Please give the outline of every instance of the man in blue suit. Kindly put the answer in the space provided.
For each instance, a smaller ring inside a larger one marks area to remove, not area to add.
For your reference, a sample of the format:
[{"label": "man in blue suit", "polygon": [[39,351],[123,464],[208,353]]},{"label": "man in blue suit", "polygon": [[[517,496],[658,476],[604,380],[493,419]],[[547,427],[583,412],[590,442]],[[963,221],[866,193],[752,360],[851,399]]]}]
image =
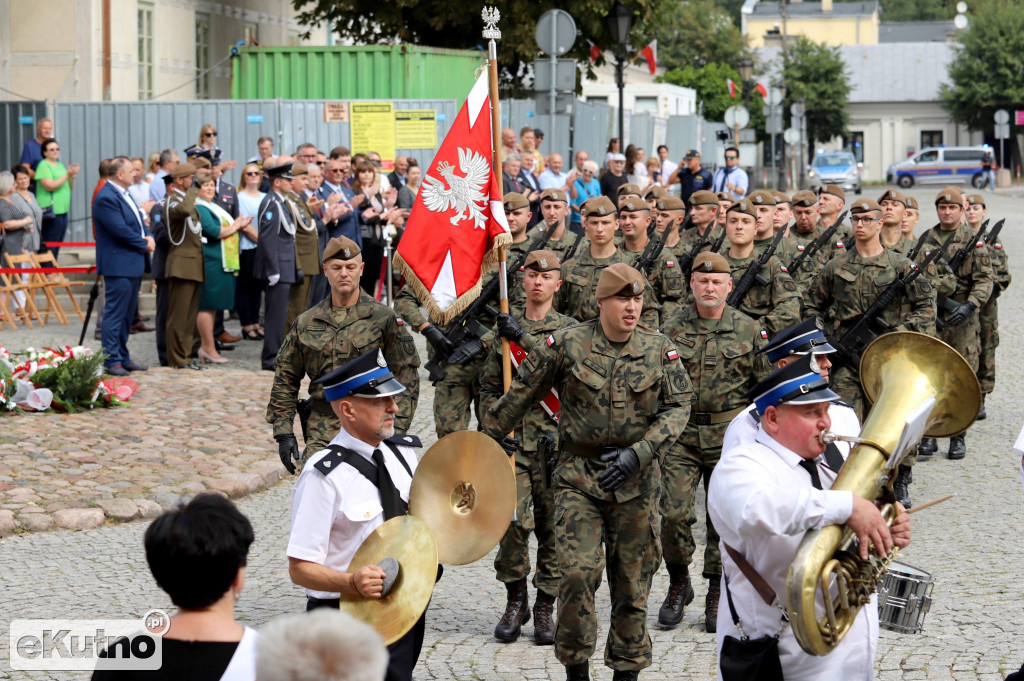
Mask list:
[{"label": "man in blue suit", "polygon": [[96,249],[98,273],[104,277],[106,292],[102,338],[103,351],[106,355],[104,362],[107,374],[126,377],[131,371],[145,371],[147,367],[134,363],[130,358],[127,348],[128,333],[137,307],[141,277],[150,267],[149,253],[154,252],[155,244],[139,207],[134,203],[127,190],[132,184],[133,169],[129,158],[120,155],[111,162],[112,175],[97,195],[93,208],[93,216],[96,229]]}]

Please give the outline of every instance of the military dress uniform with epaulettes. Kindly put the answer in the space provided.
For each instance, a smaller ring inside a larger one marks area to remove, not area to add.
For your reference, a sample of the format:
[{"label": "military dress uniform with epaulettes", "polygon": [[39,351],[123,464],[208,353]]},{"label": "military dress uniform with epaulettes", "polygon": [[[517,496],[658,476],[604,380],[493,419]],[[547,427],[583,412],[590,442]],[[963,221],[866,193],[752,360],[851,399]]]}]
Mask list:
[{"label": "military dress uniform with epaulettes", "polygon": [[151,271],[156,287],[155,333],[159,366],[168,366],[166,339],[167,316],[168,310],[168,281],[166,271],[166,264],[170,243],[167,217],[167,204],[170,197],[166,195],[162,199],[153,205],[149,212],[149,223],[155,246],[151,263]]},{"label": "military dress uniform with epaulettes", "polygon": [[176,368],[187,367],[194,364],[190,357],[194,343],[200,291],[205,278],[201,224],[195,205],[199,189],[193,185],[186,193],[175,187],[169,194],[167,206],[167,217],[170,246],[166,262],[166,273],[168,280],[168,306],[166,330],[167,340],[167,357],[169,365]]},{"label": "military dress uniform with epaulettes", "polygon": [[[264,341],[261,357],[262,369],[274,370],[274,360],[283,340],[291,286],[297,283],[297,270],[295,240],[296,227],[295,220],[284,196],[271,189],[266,194],[258,210],[259,237],[257,243],[257,256],[253,271],[254,278],[268,281],[264,294]],[[269,280],[275,275],[279,278],[274,285],[270,285]]]},{"label": "military dress uniform with epaulettes", "polygon": [[313,280],[320,270],[321,263],[317,220],[303,198],[291,191],[286,198],[295,209],[292,216],[297,218],[294,239],[296,254],[296,265],[303,275],[302,280],[290,288],[288,305],[284,329],[288,330],[296,318],[309,307],[310,293]]}]

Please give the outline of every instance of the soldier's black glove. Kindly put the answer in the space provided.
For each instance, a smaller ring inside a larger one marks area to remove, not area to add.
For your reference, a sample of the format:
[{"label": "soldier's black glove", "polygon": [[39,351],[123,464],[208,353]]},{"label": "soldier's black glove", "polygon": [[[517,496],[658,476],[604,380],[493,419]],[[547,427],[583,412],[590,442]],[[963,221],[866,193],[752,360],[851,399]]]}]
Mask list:
[{"label": "soldier's black glove", "polygon": [[512,315],[505,313],[499,313],[496,318],[498,335],[518,344],[526,333],[525,330]]},{"label": "soldier's black glove", "polygon": [[514,437],[507,435],[500,439],[495,439],[509,457],[514,456],[519,445],[519,441]]},{"label": "soldier's black glove", "polygon": [[617,490],[629,479],[638,473],[640,468],[640,463],[637,455],[631,447],[619,447],[607,450],[600,457],[601,462],[612,462],[598,477],[598,483],[602,490],[609,492]]},{"label": "soldier's black glove", "polygon": [[958,326],[964,323],[971,314],[975,311],[976,307],[973,302],[967,301],[960,304],[952,311],[947,319],[947,324],[950,326]]},{"label": "soldier's black glove", "polygon": [[433,324],[428,324],[428,326],[424,327],[421,332],[426,339],[438,354],[442,356],[447,356],[451,354],[454,349],[450,341],[440,329]]},{"label": "soldier's black glove", "polygon": [[452,353],[446,362],[451,365],[462,365],[484,352],[484,345],[481,339],[474,339],[463,344]]},{"label": "soldier's black glove", "polygon": [[280,435],[275,435],[275,439],[278,443],[279,452],[279,456],[283,464],[290,474],[294,475],[296,471],[295,462],[300,461],[300,454],[295,436],[291,434],[282,434]]}]

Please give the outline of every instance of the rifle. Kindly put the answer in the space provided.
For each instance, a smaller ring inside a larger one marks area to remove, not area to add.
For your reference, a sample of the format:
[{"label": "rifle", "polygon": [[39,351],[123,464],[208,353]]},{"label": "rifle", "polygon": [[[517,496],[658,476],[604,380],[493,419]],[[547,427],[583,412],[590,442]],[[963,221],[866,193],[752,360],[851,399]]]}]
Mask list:
[{"label": "rifle", "polygon": [[[967,256],[976,246],[979,241],[985,243],[985,236],[988,224],[987,220],[982,226],[979,231],[976,238],[970,240],[961,247],[947,263],[955,275]],[[1002,220],[997,226],[1001,229],[1001,224],[1006,220]],[[945,243],[940,250],[945,250]],[[955,233],[956,229],[951,231]]]},{"label": "rifle", "polygon": [[[483,288],[479,296],[461,313],[453,321],[445,335],[454,350],[472,338],[482,338],[489,330],[476,319],[483,312],[498,314],[489,304],[499,293],[500,271],[492,277]],[[521,253],[505,271],[512,273],[519,271],[523,266],[527,257],[531,252],[544,248],[552,235],[561,224],[557,223],[548,228],[547,232],[536,237],[525,252]],[[432,384],[444,379],[445,373],[441,364],[449,359],[434,350],[425,366]]]},{"label": "rifle", "polygon": [[727,304],[737,310],[755,281],[764,286],[770,282],[760,275],[760,271],[774,254],[785,233],[784,229],[780,230],[770,244],[761,255],[750,263],[739,280],[734,290],[727,300]]},{"label": "rifle", "polygon": [[837,350],[838,360],[854,368],[858,368],[863,350],[879,335],[889,330],[890,326],[881,318],[881,314],[939,255],[953,238],[955,230],[941,246],[930,253],[919,266],[911,261],[912,269],[904,278],[898,278],[883,290],[876,299],[844,334],[838,341],[830,340]]},{"label": "rifle", "polygon": [[577,234],[573,243],[563,256],[562,263],[564,263],[573,258],[577,249],[585,234],[585,231],[582,231]]},{"label": "rifle", "polygon": [[542,490],[551,488],[551,476],[554,466],[554,459],[557,455],[557,450],[554,443],[554,433],[548,432],[540,439],[538,448],[536,453],[538,458],[538,466],[543,486]]},{"label": "rifle", "polygon": [[1005,219],[1001,219],[995,226],[989,234],[983,240],[986,245],[991,246],[995,241],[1003,226],[1005,222]]},{"label": "rifle", "polygon": [[719,253],[726,238],[727,232],[723,226],[722,232],[716,241],[712,245],[710,252]]},{"label": "rifle", "polygon": [[923,247],[926,238],[928,233],[927,231],[920,236],[915,245],[907,254],[906,257],[913,262]]},{"label": "rifle", "polygon": [[[704,246],[710,243],[709,235],[716,225],[712,222],[703,234],[699,234],[698,238],[689,252],[682,258],[678,261],[681,272],[685,275],[689,272],[695,259],[700,253]],[[718,250],[713,248],[714,252]]]},{"label": "rifle", "polygon": [[649,239],[647,244],[642,253],[637,256],[632,265],[633,268],[639,271],[649,278],[651,269],[663,250],[664,246],[664,240],[656,233],[654,237]]},{"label": "rifle", "polygon": [[843,212],[833,224],[805,247],[803,251],[799,252],[789,265],[788,269],[791,273],[795,273],[805,260],[812,258],[832,237],[841,225],[849,211],[848,210]]}]

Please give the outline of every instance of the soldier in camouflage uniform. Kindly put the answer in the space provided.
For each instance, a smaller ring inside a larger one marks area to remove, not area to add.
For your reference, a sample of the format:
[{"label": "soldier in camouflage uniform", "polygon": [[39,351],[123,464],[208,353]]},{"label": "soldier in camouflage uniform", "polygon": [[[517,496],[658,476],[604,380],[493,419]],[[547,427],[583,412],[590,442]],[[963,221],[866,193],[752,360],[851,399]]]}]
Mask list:
[{"label": "soldier in camouflage uniform", "polygon": [[[553,225],[559,225],[546,244],[545,248],[554,252],[561,262],[565,260],[565,256],[577,239],[577,235],[567,228],[570,212],[568,200],[564,191],[558,190],[546,190],[541,194],[540,205],[542,220],[528,235],[528,241],[532,242],[536,238],[545,233]],[[509,290],[513,288],[510,283]]]},{"label": "soldier in camouflage uniform", "polygon": [[[706,234],[709,241],[713,243],[720,238],[724,229],[724,223],[719,225],[718,220],[719,214],[724,215],[724,209],[720,208],[720,203],[716,195],[706,190],[700,190],[692,194],[689,200],[692,228],[680,234],[681,239],[678,245],[673,249],[677,257],[681,258],[690,252],[700,236]],[[710,234],[706,233],[709,227],[713,228]],[[700,249],[709,250],[710,246]]]},{"label": "soldier in camouflage uniform", "polygon": [[920,217],[920,211],[918,202],[913,196],[905,195],[906,205],[904,216],[901,226],[901,230],[906,238],[914,239],[914,235],[915,229]]},{"label": "soldier in camouflage uniform", "polygon": [[[754,250],[756,255],[763,253],[775,240],[775,224],[776,202],[774,195],[770,192],[762,190],[755,190],[745,199],[754,204],[757,215],[754,242]],[[774,256],[780,263],[784,267],[788,266],[797,253],[795,243],[790,239],[784,236],[778,243]]]},{"label": "soldier in camouflage uniform", "polygon": [[635,198],[643,200],[641,188],[637,184],[631,183],[621,185],[617,189],[617,205],[621,206],[624,201],[631,198]]},{"label": "soldier in camouflage uniform", "polygon": [[658,201],[670,195],[666,189],[660,185],[656,184],[652,184],[649,188],[645,190],[643,197],[647,204],[652,215],[656,214]]},{"label": "soldier in camouflage uniform", "polygon": [[[532,531],[537,537],[537,567],[533,581],[537,594],[534,612],[535,644],[548,645],[553,643],[553,607],[557,596],[560,574],[557,563],[553,525],[554,499],[547,473],[548,458],[556,452],[558,396],[553,392],[532,406],[515,429],[516,440],[517,516],[501,541],[494,563],[497,579],[506,585],[508,596],[506,609],[494,632],[499,641],[512,642],[519,638],[522,625],[530,620],[527,578],[530,572],[529,536]],[[561,284],[560,265],[556,255],[549,250],[536,250],[528,256],[524,269],[525,306],[511,308],[512,315],[498,314],[497,333],[509,340],[513,366],[520,366],[527,355],[557,330],[574,325],[577,321],[557,313],[552,306],[553,296]],[[482,407],[485,412],[504,392],[500,342],[489,342],[491,349],[481,380]]]},{"label": "soldier in camouflage uniform", "polygon": [[771,192],[776,203],[773,218],[773,235],[778,233],[781,230],[787,230],[787,239],[790,236],[788,232],[792,221],[792,206],[790,197],[786,194],[780,191],[775,190]]},{"label": "soldier in camouflage uniform", "polygon": [[[818,223],[819,198],[811,191],[804,190],[794,194],[791,201],[794,223],[789,236],[796,249],[797,256],[810,246],[812,242],[819,238],[824,231]],[[789,267],[793,261],[785,263],[793,279],[801,290],[805,289],[820,270],[835,254],[837,244],[831,239],[823,244],[813,256],[804,258],[794,270]]]},{"label": "soldier in camouflage uniform", "polygon": [[309,457],[323,449],[338,432],[340,425],[328,402],[324,398],[322,384],[311,384],[309,388],[312,403],[305,435],[306,446],[300,457],[294,431],[294,420],[298,407],[298,394],[302,379],[307,375],[314,380],[326,375],[353,359],[375,348],[380,348],[396,377],[409,389],[395,398],[401,412],[396,416],[396,431],[406,433],[415,413],[419,384],[418,370],[419,362],[411,335],[388,307],[375,301],[359,288],[363,264],[359,246],[344,236],[330,240],[324,254],[323,269],[331,287],[331,295],[299,316],[287,332],[275,360],[275,374],[266,416],[267,422],[273,425],[273,434],[278,443],[281,460],[291,474],[296,470],[295,461],[300,469]]},{"label": "soldier in camouflage uniform", "polygon": [[[732,285],[729,265],[721,255],[705,251],[695,259],[690,280],[695,302],[663,321],[661,331],[673,341],[687,370],[696,396],[683,435],[669,447],[662,459],[662,545],[670,582],[668,593],[659,613],[658,624],[665,628],[674,628],[682,619],[684,606],[695,597],[688,570],[695,548],[691,527],[696,523],[695,503],[697,488],[703,478],[706,493],[710,477],[721,453],[722,439],[730,421],[748,406],[744,395],[757,382],[772,370],[760,349],[765,343],[757,322],[725,304]],[[705,610],[705,626],[708,633],[716,630],[721,565],[718,536],[708,518],[702,575],[709,581]]]},{"label": "soldier in camouflage uniform", "polygon": [[[965,243],[974,245],[955,273],[956,277],[955,291],[950,292],[938,291],[936,322],[939,338],[957,350],[967,361],[974,371],[978,372],[980,351],[980,323],[977,311],[990,300],[995,289],[995,278],[989,248],[977,241],[975,232],[963,222],[963,193],[955,187],[947,187],[935,198],[939,224],[924,233],[922,251],[940,247],[952,231],[956,233],[942,255],[948,262]],[[949,459],[961,459],[966,455],[965,434],[951,437],[948,453]],[[922,441],[919,451],[926,454],[936,452],[937,444],[929,438],[930,442]]]},{"label": "soldier in camouflage uniform", "polygon": [[[649,243],[648,229],[652,219],[646,202],[634,197],[630,197],[621,203],[619,209],[619,228],[623,236],[622,250],[627,257],[631,266],[642,256]],[[644,272],[662,307],[662,315],[666,315],[678,308],[684,295],[685,287],[683,276],[671,251],[663,248],[657,258],[651,263],[649,272]]]},{"label": "soldier in camouflage uniform", "polygon": [[[758,273],[767,283],[755,281],[739,304],[738,309],[760,323],[765,339],[799,320],[800,302],[797,287],[778,259],[774,255]],[[758,256],[754,249],[754,239],[757,216],[754,204],[746,199],[742,199],[728,208],[726,229],[727,243],[722,252],[730,266],[734,286],[738,284],[747,268]]]},{"label": "soldier in camouflage uniform", "polygon": [[[531,241],[527,236],[527,229],[532,216],[528,199],[520,193],[514,192],[508,192],[503,197],[503,204],[512,239],[506,258],[510,267],[521,255],[526,253]],[[521,306],[525,300],[521,284],[523,272],[510,270],[507,274],[507,285],[509,304],[510,308]]]},{"label": "soldier in camouflage uniform", "polygon": [[292,191],[287,194],[286,199],[290,206],[294,207],[296,230],[295,234],[296,266],[303,274],[302,280],[291,286],[285,324],[285,329],[289,329],[298,315],[309,307],[310,293],[313,280],[320,266],[319,236],[317,230],[317,220],[304,199],[308,170],[306,164],[297,162],[292,167]]},{"label": "soldier in camouflage uniform", "polygon": [[[837,185],[827,184],[821,186],[818,191],[819,205],[819,225],[823,231],[829,228],[838,218],[846,206],[846,196],[844,190]],[[852,229],[847,223],[837,229],[831,241],[833,248],[839,248],[838,244],[842,243],[844,247],[852,245],[854,239]]]},{"label": "soldier in camouflage uniform", "polygon": [[673,195],[667,195],[655,201],[655,208],[651,211],[655,222],[657,234],[665,241],[665,250],[669,251],[678,258],[680,254],[678,250],[682,237],[679,231],[686,216],[686,205],[680,198]]},{"label": "soldier in camouflage uniform", "polygon": [[614,681],[636,679],[639,670],[652,664],[652,648],[646,625],[648,592],[661,558],[659,498],[661,481],[659,459],[682,432],[693,396],[688,376],[670,339],[638,326],[644,299],[644,276],[622,262],[606,267],[596,288],[600,318],[555,332],[531,352],[507,393],[490,407],[483,418],[486,433],[500,438],[520,421],[533,404],[555,387],[560,397],[559,442],[560,455],[554,473],[556,547],[561,573],[555,641],[555,656],[566,666],[568,681],[589,680],[588,661],[595,649],[598,629],[594,597],[601,580],[600,565],[606,560],[611,600],[611,616],[604,663],[614,669]]}]

